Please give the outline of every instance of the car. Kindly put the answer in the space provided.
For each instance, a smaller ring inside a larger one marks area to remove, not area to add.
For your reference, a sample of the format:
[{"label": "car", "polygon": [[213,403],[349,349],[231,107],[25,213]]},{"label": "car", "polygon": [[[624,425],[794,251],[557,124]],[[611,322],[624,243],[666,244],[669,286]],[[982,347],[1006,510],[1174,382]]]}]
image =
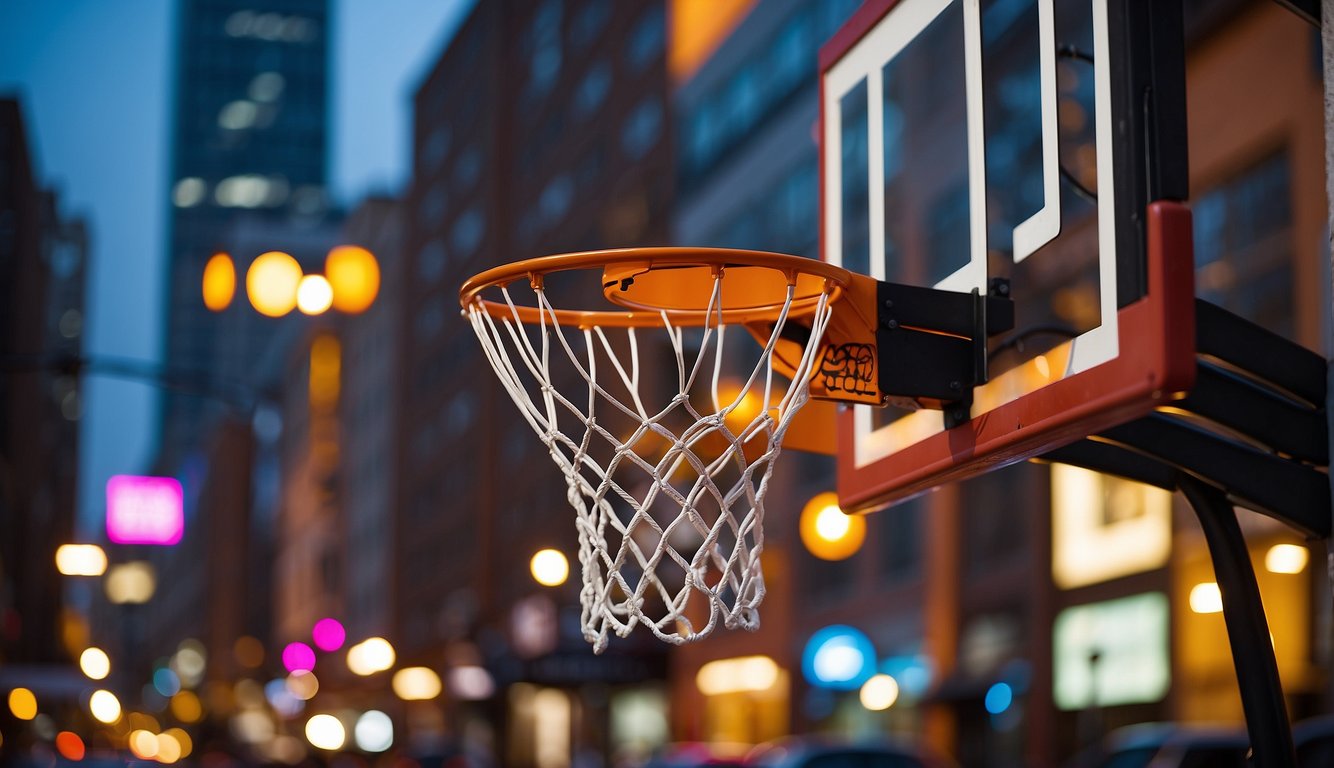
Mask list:
[{"label": "car", "polygon": [[1068,764],[1066,768],[1248,768],[1249,741],[1245,731],[1237,727],[1166,723],[1144,723],[1116,729],[1104,739],[1100,748],[1085,750]]},{"label": "car", "polygon": [[743,768],[745,764],[743,757],[749,746],[725,743],[683,742],[666,745],[658,750],[642,768],[695,768],[712,767]]},{"label": "car", "polygon": [[747,756],[745,764],[751,768],[943,768],[950,763],[915,746],[890,742],[851,743],[826,740],[815,737],[796,737],[760,745]]},{"label": "car", "polygon": [[1293,727],[1293,739],[1299,768],[1321,768],[1334,765],[1334,715],[1322,715],[1296,723]]}]

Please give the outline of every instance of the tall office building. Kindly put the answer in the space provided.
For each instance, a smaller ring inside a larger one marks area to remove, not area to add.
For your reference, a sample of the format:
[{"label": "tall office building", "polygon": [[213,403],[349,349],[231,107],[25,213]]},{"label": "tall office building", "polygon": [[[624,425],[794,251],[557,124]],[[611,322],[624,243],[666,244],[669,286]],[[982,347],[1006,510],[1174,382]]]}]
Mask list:
[{"label": "tall office building", "polygon": [[[174,370],[208,376],[227,365],[219,346],[217,324],[199,298],[203,265],[213,253],[223,248],[234,219],[241,214],[278,221],[320,217],[325,212],[327,67],[330,17],[327,0],[183,0],[179,11],[171,179],[166,363]],[[170,394],[165,398],[161,462],[170,469],[205,431],[209,420],[209,402],[192,394]],[[257,253],[232,253],[241,274]],[[243,299],[228,311],[250,312]]]}]

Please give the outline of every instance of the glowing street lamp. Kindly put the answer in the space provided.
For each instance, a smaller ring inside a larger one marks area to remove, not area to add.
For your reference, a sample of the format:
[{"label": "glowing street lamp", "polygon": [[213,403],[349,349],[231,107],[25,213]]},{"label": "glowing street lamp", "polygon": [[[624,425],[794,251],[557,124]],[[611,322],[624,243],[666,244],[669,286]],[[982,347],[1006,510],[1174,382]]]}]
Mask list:
[{"label": "glowing street lamp", "polygon": [[151,564],[146,561],[133,561],[112,567],[107,573],[104,585],[109,600],[115,604],[140,604],[148,602],[152,597],[156,589],[155,573]]},{"label": "glowing street lamp", "polygon": [[249,267],[246,277],[246,291],[252,306],[261,314],[271,317],[281,317],[291,312],[297,305],[298,289],[302,276],[302,269],[296,260],[288,254],[276,250],[259,255]]},{"label": "glowing street lamp", "polygon": [[90,680],[102,680],[110,674],[110,661],[108,655],[102,650],[96,647],[89,647],[80,654],[79,664],[82,671]]},{"label": "glowing street lamp", "polygon": [[106,724],[114,724],[120,719],[122,712],[121,704],[114,694],[106,690],[98,690],[91,694],[89,701],[89,710],[93,717],[99,722]]},{"label": "glowing street lamp", "polygon": [[107,559],[104,551],[99,546],[91,544],[67,544],[59,546],[55,555],[55,562],[58,570],[61,574],[69,576],[100,576],[107,570]]},{"label": "glowing street lamp", "polygon": [[554,587],[565,583],[569,574],[569,566],[568,561],[564,554],[557,550],[548,548],[540,550],[531,557],[530,564],[530,570],[533,577],[538,583],[544,586]]},{"label": "glowing street lamp", "polygon": [[830,491],[815,495],[804,507],[799,520],[799,531],[802,542],[811,553],[821,559],[833,561],[846,559],[859,551],[865,539],[866,523],[864,517],[847,515],[839,508],[837,495]]},{"label": "glowing street lamp", "polygon": [[334,309],[347,314],[359,314],[369,308],[377,296],[380,285],[380,271],[375,257],[367,250],[358,246],[344,245],[332,248],[326,259],[325,274],[332,289],[332,302]]},{"label": "glowing street lamp", "polygon": [[391,644],[385,639],[378,637],[373,637],[351,647],[347,654],[347,663],[350,671],[360,676],[368,676],[392,668],[396,659],[396,654]]},{"label": "glowing street lamp", "polygon": [[434,698],[440,694],[443,686],[440,678],[432,669],[425,667],[407,667],[397,671],[392,678],[392,687],[396,695],[401,699],[406,701],[429,700]]},{"label": "glowing street lamp", "polygon": [[333,302],[333,290],[329,282],[324,276],[316,274],[310,274],[302,277],[298,285],[297,294],[297,307],[303,314],[314,316],[322,314],[330,308]]},{"label": "glowing street lamp", "polygon": [[234,262],[227,253],[217,253],[212,256],[206,264],[203,274],[202,285],[202,294],[205,305],[210,311],[220,312],[229,307],[235,295],[236,285],[236,272]]}]

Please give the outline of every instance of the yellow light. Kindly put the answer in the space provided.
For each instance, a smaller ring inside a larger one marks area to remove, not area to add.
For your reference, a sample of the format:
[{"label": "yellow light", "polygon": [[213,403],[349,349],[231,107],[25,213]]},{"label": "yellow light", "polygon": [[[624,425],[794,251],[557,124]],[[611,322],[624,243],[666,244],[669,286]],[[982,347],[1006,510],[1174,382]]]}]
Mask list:
[{"label": "yellow light", "polygon": [[396,657],[393,647],[383,638],[373,637],[351,647],[348,652],[347,663],[350,670],[355,674],[362,676],[368,676],[391,668],[394,664]]},{"label": "yellow light", "polygon": [[859,695],[860,702],[866,709],[874,711],[882,711],[888,709],[896,702],[900,692],[898,683],[892,676],[885,674],[875,674],[862,685]]},{"label": "yellow light", "polygon": [[1215,582],[1204,582],[1194,585],[1189,595],[1189,604],[1193,612],[1200,614],[1218,613],[1222,611],[1222,604],[1221,593],[1218,586]]},{"label": "yellow light", "polygon": [[321,314],[328,310],[332,304],[333,298],[333,292],[329,282],[323,275],[311,274],[303,276],[298,284],[297,297],[297,307],[302,313],[313,316]]},{"label": "yellow light", "polygon": [[432,699],[439,695],[442,689],[442,681],[436,672],[429,668],[423,667],[407,667],[397,671],[392,678],[392,687],[395,694],[401,699],[408,701]]},{"label": "yellow light", "polygon": [[342,724],[336,717],[326,714],[319,714],[310,718],[305,725],[305,735],[310,744],[320,749],[331,751],[340,749],[344,745],[346,738],[345,730]]},{"label": "yellow light", "polygon": [[296,698],[305,701],[311,700],[319,689],[319,681],[311,671],[295,671],[287,676],[285,686],[290,694]]},{"label": "yellow light", "polygon": [[865,539],[866,523],[864,517],[845,515],[839,507],[837,495],[830,491],[815,495],[804,507],[799,520],[799,531],[802,542],[813,555],[824,560],[844,560],[859,551]]},{"label": "yellow light", "polygon": [[850,518],[846,515],[836,506],[825,506],[817,513],[815,525],[818,535],[827,541],[836,541],[846,535],[850,528]]},{"label": "yellow light", "polygon": [[164,732],[164,735],[170,735],[175,741],[179,747],[181,759],[189,757],[193,750],[193,744],[191,739],[187,732],[179,728],[170,728]]},{"label": "yellow light", "polygon": [[179,721],[190,724],[198,722],[202,719],[203,711],[202,704],[199,698],[194,692],[187,690],[182,690],[170,698],[170,708],[172,713]]},{"label": "yellow light", "polygon": [[89,647],[82,652],[79,660],[80,668],[87,677],[93,680],[101,680],[107,677],[110,671],[110,663],[109,658],[103,650],[95,647]]},{"label": "yellow light", "polygon": [[697,687],[704,695],[715,695],[751,691],[766,691],[773,687],[779,678],[779,667],[769,656],[757,655],[717,660],[707,663],[700,668],[696,676]]},{"label": "yellow light", "polygon": [[552,587],[561,585],[567,580],[569,573],[569,565],[565,555],[556,549],[541,549],[531,557],[530,564],[530,570],[534,579],[541,585]]},{"label": "yellow light", "polygon": [[114,694],[106,690],[97,690],[90,696],[89,705],[90,712],[95,719],[104,724],[113,724],[120,719],[122,711],[120,703]]},{"label": "yellow light", "polygon": [[350,314],[358,314],[370,307],[376,298],[380,285],[380,271],[375,257],[366,249],[356,246],[343,245],[333,248],[326,258],[325,273],[332,290],[332,306],[339,311]]},{"label": "yellow light", "polygon": [[283,252],[271,251],[260,255],[249,267],[246,278],[246,291],[252,305],[259,313],[272,317],[280,317],[289,313],[296,306],[298,288],[302,275],[302,269],[293,257]]},{"label": "yellow light", "polygon": [[219,312],[225,310],[230,304],[234,297],[236,286],[236,275],[235,266],[230,256],[225,253],[217,253],[210,258],[204,269],[202,283],[202,294],[205,305],[210,311]]},{"label": "yellow light", "polygon": [[1172,549],[1171,494],[1164,490],[1068,465],[1052,464],[1051,471],[1052,578],[1059,588],[1068,589],[1092,584],[1160,567],[1167,563]]},{"label": "yellow light", "polygon": [[140,759],[152,759],[158,755],[159,743],[156,735],[146,730],[141,729],[130,732],[128,739],[128,745],[133,754]]},{"label": "yellow light", "polygon": [[689,79],[712,54],[718,46],[747,15],[755,4],[755,0],[671,0],[669,7],[670,29],[668,55],[668,69],[674,81],[679,83]]},{"label": "yellow light", "polygon": [[174,763],[181,759],[183,750],[181,745],[169,731],[156,735],[156,760],[161,763],[166,764]]},{"label": "yellow light", "polygon": [[147,602],[155,592],[155,574],[152,565],[145,561],[133,561],[112,567],[107,574],[105,581],[105,590],[109,600],[116,604],[139,604]]},{"label": "yellow light", "polygon": [[337,337],[330,334],[320,334],[312,340],[310,352],[309,377],[309,402],[312,407],[321,410],[331,410],[337,403],[340,391],[341,359],[341,345]]},{"label": "yellow light", "polygon": [[1299,574],[1304,570],[1308,562],[1309,556],[1308,550],[1303,546],[1291,544],[1277,544],[1270,548],[1266,554],[1265,561],[1265,566],[1268,571],[1278,574]]},{"label": "yellow light", "polygon": [[55,562],[58,570],[61,574],[69,576],[101,576],[107,569],[107,558],[100,546],[89,544],[68,544],[59,546],[55,555]]},{"label": "yellow light", "polygon": [[10,691],[8,698],[8,704],[11,712],[16,719],[23,720],[33,720],[37,714],[37,699],[31,690],[20,687]]}]

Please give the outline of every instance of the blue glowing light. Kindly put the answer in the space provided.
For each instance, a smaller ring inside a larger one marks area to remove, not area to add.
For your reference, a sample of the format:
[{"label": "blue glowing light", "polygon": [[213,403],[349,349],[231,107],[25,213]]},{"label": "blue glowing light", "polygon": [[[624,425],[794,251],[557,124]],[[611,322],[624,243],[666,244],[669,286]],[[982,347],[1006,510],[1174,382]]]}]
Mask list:
[{"label": "blue glowing light", "polygon": [[998,715],[1008,710],[1013,701],[1013,691],[1010,685],[1004,682],[999,682],[992,685],[988,690],[985,696],[984,705],[987,711],[993,715]]},{"label": "blue glowing light", "polygon": [[162,667],[155,670],[152,677],[153,686],[163,697],[170,697],[179,692],[181,687],[179,678],[174,671],[168,668]]},{"label": "blue glowing light", "polygon": [[812,685],[841,690],[854,690],[861,686],[875,671],[875,650],[869,638],[862,632],[852,627],[841,625],[830,625],[815,632],[806,644],[803,654],[803,671],[807,679]]}]

